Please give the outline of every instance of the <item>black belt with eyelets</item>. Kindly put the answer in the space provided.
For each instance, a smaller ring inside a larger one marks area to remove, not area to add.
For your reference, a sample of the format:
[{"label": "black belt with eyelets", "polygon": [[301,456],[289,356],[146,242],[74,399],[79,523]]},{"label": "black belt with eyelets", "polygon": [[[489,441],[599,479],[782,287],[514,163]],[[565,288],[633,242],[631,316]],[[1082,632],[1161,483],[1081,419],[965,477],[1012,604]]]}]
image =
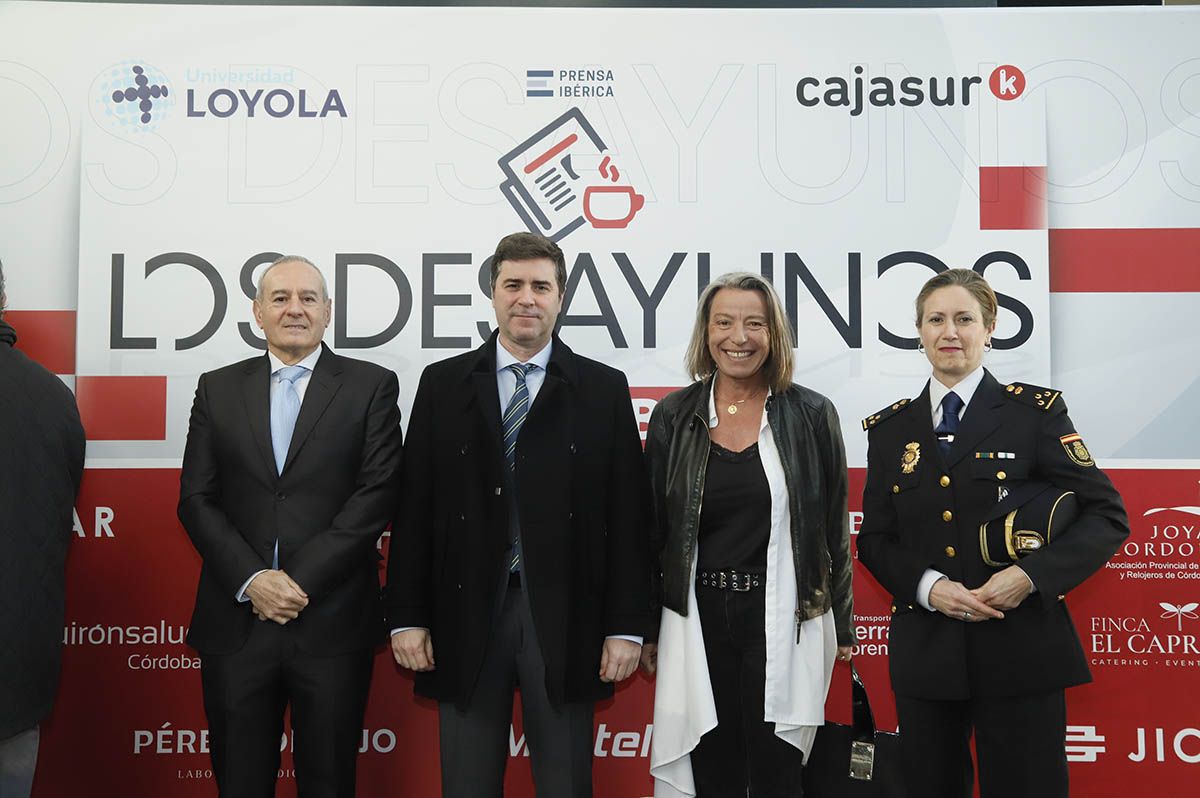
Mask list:
[{"label": "black belt with eyelets", "polygon": [[697,571],[697,584],[701,586],[721,590],[731,590],[737,592],[747,592],[764,584],[766,580],[764,574],[742,572],[731,570],[724,570],[720,571]]}]

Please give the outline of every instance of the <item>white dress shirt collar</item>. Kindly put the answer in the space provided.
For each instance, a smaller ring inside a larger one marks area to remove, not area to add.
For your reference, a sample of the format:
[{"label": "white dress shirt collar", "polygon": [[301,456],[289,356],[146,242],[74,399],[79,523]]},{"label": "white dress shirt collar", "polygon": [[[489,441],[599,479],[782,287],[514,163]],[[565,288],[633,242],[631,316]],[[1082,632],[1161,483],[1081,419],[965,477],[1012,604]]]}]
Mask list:
[{"label": "white dress shirt collar", "polygon": [[549,341],[544,348],[527,361],[521,361],[504,347],[497,338],[496,345],[496,357],[497,373],[501,372],[509,366],[517,363],[534,364],[544,371],[547,367],[550,358],[554,340]]},{"label": "white dress shirt collar", "polygon": [[985,371],[982,365],[951,387],[947,387],[934,376],[931,377],[929,385],[929,395],[933,422],[935,427],[941,422],[941,403],[946,395],[951,391],[956,393],[963,403],[963,407],[959,415],[960,419],[964,416],[972,398],[983,378]]},{"label": "white dress shirt collar", "polygon": [[[298,362],[291,365],[296,365],[304,367],[310,374],[314,368],[323,351],[323,346],[318,345],[314,351]],[[270,364],[270,373],[273,375],[281,369],[287,366],[273,353],[268,350],[268,356]]]}]

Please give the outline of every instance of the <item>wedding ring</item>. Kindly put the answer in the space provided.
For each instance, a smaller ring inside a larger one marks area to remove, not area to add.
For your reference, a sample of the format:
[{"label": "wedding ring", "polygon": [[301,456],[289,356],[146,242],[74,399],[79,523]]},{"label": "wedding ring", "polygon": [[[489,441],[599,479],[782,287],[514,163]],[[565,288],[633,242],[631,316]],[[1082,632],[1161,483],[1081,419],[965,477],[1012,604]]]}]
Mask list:
[{"label": "wedding ring", "polygon": [[963,610],[965,611],[962,612],[962,616],[964,620],[968,619],[971,617],[971,613],[968,611]]}]

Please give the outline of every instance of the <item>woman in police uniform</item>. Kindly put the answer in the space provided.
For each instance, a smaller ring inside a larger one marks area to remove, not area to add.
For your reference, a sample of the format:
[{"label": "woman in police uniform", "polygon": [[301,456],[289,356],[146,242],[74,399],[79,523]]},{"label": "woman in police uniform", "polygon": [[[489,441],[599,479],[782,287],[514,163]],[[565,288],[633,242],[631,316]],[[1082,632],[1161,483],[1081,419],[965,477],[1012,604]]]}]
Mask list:
[{"label": "woman in police uniform", "polygon": [[[932,378],[915,400],[900,400],[862,422],[869,435],[868,469],[858,550],[860,560],[894,597],[889,659],[911,794],[939,798],[970,798],[974,776],[968,741],[974,732],[982,798],[1066,798],[1067,789],[1064,688],[1091,680],[1085,657],[1062,598],[1101,566],[1128,536],[1128,522],[1119,493],[1095,464],[1071,422],[1059,391],[1018,383],[1001,384],[981,365],[995,327],[997,300],[988,283],[973,271],[954,268],[929,279],[915,300],[920,346],[932,365]],[[1077,515],[1069,525],[1053,522],[1054,500],[1035,522],[1030,494],[1059,495],[1078,506]],[[1012,511],[1025,514],[1019,527],[1036,526],[1022,542],[1003,538],[1005,519],[1012,534]],[[990,520],[1002,539],[987,538],[981,526]]]}]

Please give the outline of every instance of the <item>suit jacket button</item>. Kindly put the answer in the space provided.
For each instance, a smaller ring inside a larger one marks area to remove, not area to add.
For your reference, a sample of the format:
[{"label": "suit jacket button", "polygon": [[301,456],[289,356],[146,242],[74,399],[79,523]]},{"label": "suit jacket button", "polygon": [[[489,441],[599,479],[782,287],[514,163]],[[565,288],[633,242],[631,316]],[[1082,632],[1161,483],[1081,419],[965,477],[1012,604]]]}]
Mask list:
[{"label": "suit jacket button", "polygon": [[463,444],[461,447],[460,451],[462,455],[467,455],[469,451],[469,448],[467,444]]},{"label": "suit jacket button", "polygon": [[942,518],[945,522],[949,522],[953,520],[953,515],[951,511],[947,509],[942,512]]},{"label": "suit jacket button", "polygon": [[286,497],[285,493],[281,492],[277,492],[275,495],[276,499],[280,501],[283,501]]},{"label": "suit jacket button", "polygon": [[944,488],[949,486],[951,483],[951,478],[947,475],[943,475],[939,481],[940,486]]},{"label": "suit jacket button", "polygon": [[954,558],[956,555],[956,549],[952,546],[946,546],[945,549],[945,554],[950,558]]}]

